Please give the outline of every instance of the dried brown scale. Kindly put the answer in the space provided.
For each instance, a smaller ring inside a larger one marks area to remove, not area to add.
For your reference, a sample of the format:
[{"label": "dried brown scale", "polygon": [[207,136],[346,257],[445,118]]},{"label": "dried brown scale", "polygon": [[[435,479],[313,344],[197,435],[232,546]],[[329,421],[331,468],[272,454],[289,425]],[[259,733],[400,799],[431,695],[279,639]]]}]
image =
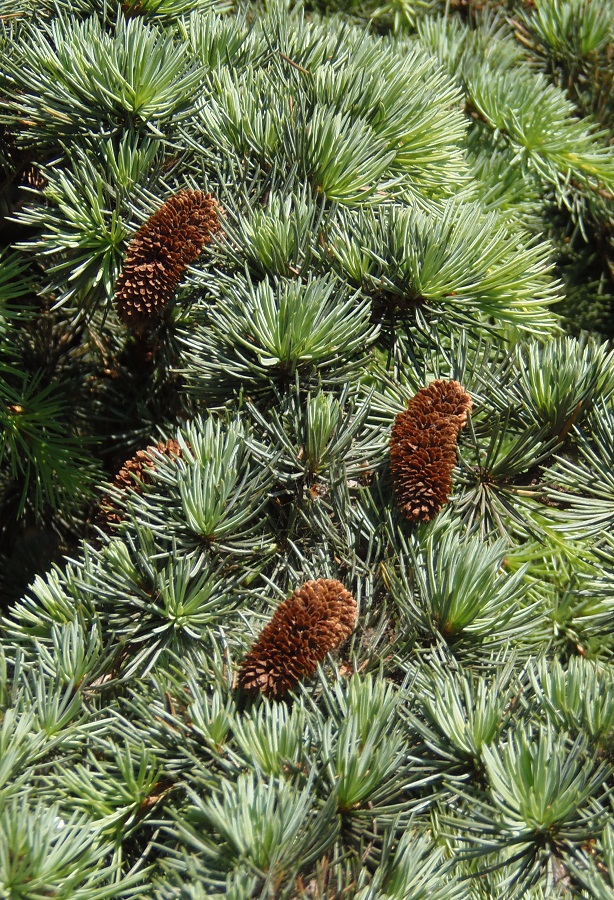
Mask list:
[{"label": "dried brown scale", "polygon": [[173,196],[139,228],[129,245],[124,265],[115,285],[115,292],[118,315],[123,322],[137,332],[142,331],[163,309],[172,300],[187,265],[198,257],[204,247],[219,229],[218,206],[213,196],[200,191],[184,190]]},{"label": "dried brown scale", "polygon": [[452,487],[452,474],[456,459],[457,440],[461,428],[466,424],[467,415],[471,408],[471,399],[457,381],[436,381],[421,390],[408,402],[408,408],[396,417],[391,433],[390,448],[391,467],[397,500],[404,516],[411,521],[428,521],[436,515],[447,501]]},{"label": "dried brown scale", "polygon": [[[124,463],[115,477],[113,483],[116,488],[123,491],[130,489],[138,493],[142,493],[143,487],[152,481],[151,472],[156,466],[151,452],[156,451],[166,456],[178,458],[182,456],[182,449],[176,440],[170,439],[165,442],[161,441],[154,445],[148,446],[146,450],[140,450],[131,458]],[[116,507],[111,497],[105,496],[101,503],[100,517],[102,524],[119,524],[124,518],[122,511]]]},{"label": "dried brown scale", "polygon": [[243,663],[239,681],[242,688],[248,691],[259,691],[272,698],[282,696],[304,679],[312,675],[325,656],[343,643],[354,629],[357,612],[356,601],[340,582],[331,578],[307,582],[297,589],[291,597],[281,603],[253,646]]},{"label": "dried brown scale", "polygon": [[43,191],[48,184],[47,179],[36,165],[32,164],[24,169],[21,177],[23,184],[41,191]]}]

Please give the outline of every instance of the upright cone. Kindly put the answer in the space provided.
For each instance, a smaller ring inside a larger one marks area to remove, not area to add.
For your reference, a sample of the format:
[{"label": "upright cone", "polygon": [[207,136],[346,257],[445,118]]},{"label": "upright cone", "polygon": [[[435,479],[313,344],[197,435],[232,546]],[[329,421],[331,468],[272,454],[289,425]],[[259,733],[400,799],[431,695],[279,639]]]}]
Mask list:
[{"label": "upright cone", "polygon": [[211,195],[198,191],[184,190],[170,197],[156,213],[137,231],[129,245],[124,266],[116,282],[115,291],[118,314],[123,323],[139,333],[156,318],[173,297],[187,265],[196,259],[219,227],[216,201]]},{"label": "upright cone", "polygon": [[[142,494],[143,486],[152,483],[151,472],[155,467],[155,462],[150,451],[157,451],[165,456],[178,458],[182,456],[182,451],[178,442],[174,438],[149,446],[144,450],[140,450],[123,464],[114,479],[113,486],[123,491],[130,489]],[[101,502],[99,518],[102,525],[117,524],[124,520],[123,513],[116,505],[111,497],[105,496]]]},{"label": "upright cone", "polygon": [[345,641],[354,629],[357,612],[356,601],[338,580],[327,579],[307,582],[297,589],[292,596],[280,604],[270,622],[263,630],[244,661],[240,677],[240,686],[249,691],[259,691],[270,697],[282,696],[314,672],[327,653],[335,649]]},{"label": "upright cone", "polygon": [[447,501],[452,487],[451,475],[456,461],[456,447],[460,429],[466,424],[468,412],[471,408],[471,399],[458,382],[438,380],[421,389],[409,402],[407,409],[396,417],[391,433],[390,448],[390,461],[397,500],[404,516],[411,521],[428,521],[436,515]]}]

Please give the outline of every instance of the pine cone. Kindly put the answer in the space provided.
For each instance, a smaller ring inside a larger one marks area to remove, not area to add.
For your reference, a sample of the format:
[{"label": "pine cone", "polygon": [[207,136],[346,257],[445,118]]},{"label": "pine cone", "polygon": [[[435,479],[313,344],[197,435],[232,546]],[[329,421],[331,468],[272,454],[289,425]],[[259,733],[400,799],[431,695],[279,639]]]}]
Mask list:
[{"label": "pine cone", "polygon": [[173,297],[187,265],[196,259],[219,227],[216,201],[211,195],[198,191],[184,190],[169,198],[159,210],[137,231],[129,245],[124,265],[115,285],[118,315],[125,324],[139,332],[166,306]]},{"label": "pine cone", "polygon": [[[153,450],[170,457],[182,457],[182,452],[179,444],[176,440],[170,439],[165,442],[160,441],[157,445],[149,445],[146,450],[140,450],[131,458],[124,463],[115,477],[113,484],[117,488],[124,491],[131,489],[138,493],[142,493],[143,486],[151,483],[151,471],[155,466],[155,461],[150,455]],[[122,511],[116,507],[112,498],[106,495],[101,502],[100,521],[102,526],[110,524],[119,524],[124,518]]]},{"label": "pine cone", "polygon": [[338,580],[326,579],[306,582],[289,598],[281,603],[248,654],[241,669],[240,686],[249,691],[259,690],[269,697],[280,697],[314,672],[327,653],[335,649],[345,641],[354,629],[357,612],[356,601]]},{"label": "pine cone", "polygon": [[423,388],[409,401],[407,409],[396,417],[391,433],[390,450],[391,467],[397,499],[403,514],[410,521],[428,521],[436,515],[447,501],[452,487],[451,476],[456,460],[456,447],[460,429],[466,424],[468,412],[471,408],[471,399],[457,381],[436,381]]}]

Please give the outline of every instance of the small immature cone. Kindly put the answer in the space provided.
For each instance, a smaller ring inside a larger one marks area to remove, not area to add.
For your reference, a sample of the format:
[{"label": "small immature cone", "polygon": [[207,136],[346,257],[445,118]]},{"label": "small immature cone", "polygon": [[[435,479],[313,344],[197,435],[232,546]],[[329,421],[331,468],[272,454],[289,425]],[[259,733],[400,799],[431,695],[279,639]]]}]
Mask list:
[{"label": "small immature cone", "polygon": [[[165,442],[160,441],[157,445],[151,445],[145,450],[140,450],[123,464],[116,476],[113,483],[115,487],[125,491],[130,489],[142,494],[142,485],[151,484],[151,471],[155,466],[155,462],[149,454],[154,450],[166,456],[178,458],[182,456],[181,447],[176,440],[170,439]],[[105,496],[101,503],[100,518],[104,524],[119,523],[124,519],[122,512],[115,507],[112,498]]]},{"label": "small immature cone", "polygon": [[458,382],[439,380],[422,389],[409,401],[407,409],[396,417],[391,433],[390,448],[391,469],[398,503],[404,516],[411,521],[428,521],[436,515],[447,501],[452,487],[451,477],[456,460],[456,447],[460,429],[466,424],[468,412],[471,408],[471,399]]},{"label": "small immature cone", "polygon": [[280,697],[314,672],[327,653],[337,648],[349,637],[355,626],[357,611],[356,601],[339,581],[330,578],[307,582],[297,589],[291,597],[281,603],[244,660],[239,680],[242,688],[248,691],[260,691],[271,698]]},{"label": "small immature cone", "polygon": [[196,259],[219,227],[217,204],[213,197],[200,191],[183,190],[169,198],[158,211],[147,220],[136,233],[129,245],[124,265],[115,285],[117,312],[122,321],[137,332],[142,331],[151,320],[157,316],[173,297],[187,265]]}]

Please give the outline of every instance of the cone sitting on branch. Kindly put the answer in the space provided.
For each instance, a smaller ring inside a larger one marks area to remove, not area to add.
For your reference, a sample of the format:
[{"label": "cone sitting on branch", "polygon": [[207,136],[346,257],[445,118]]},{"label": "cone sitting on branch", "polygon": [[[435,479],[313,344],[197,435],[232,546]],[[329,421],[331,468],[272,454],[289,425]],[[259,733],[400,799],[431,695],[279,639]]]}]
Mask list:
[{"label": "cone sitting on branch", "polygon": [[[165,456],[178,458],[182,456],[182,451],[178,442],[172,438],[165,442],[161,441],[154,445],[149,446],[144,450],[140,450],[123,464],[114,479],[113,486],[122,491],[130,489],[142,494],[143,486],[152,483],[151,472],[156,466],[151,451],[156,451]],[[102,501],[100,517],[103,524],[119,524],[124,517],[121,511],[116,506],[111,497],[105,496]]]},{"label": "cone sitting on branch", "polygon": [[139,333],[157,316],[173,297],[187,265],[196,259],[219,227],[217,204],[213,197],[200,191],[183,190],[172,196],[139,228],[129,245],[123,268],[116,282],[115,291],[118,314],[123,323]]},{"label": "cone sitting on branch", "polygon": [[349,636],[354,629],[357,612],[356,601],[338,580],[327,579],[307,582],[297,589],[291,597],[281,603],[248,654],[243,664],[240,677],[240,686],[249,691],[259,691],[270,697],[282,696],[304,679],[313,674],[327,653],[339,647]]},{"label": "cone sitting on branch", "polygon": [[391,433],[390,450],[391,469],[398,503],[404,516],[411,521],[428,521],[436,515],[447,501],[452,487],[451,475],[456,461],[456,447],[460,429],[466,424],[467,414],[471,408],[471,399],[458,382],[439,380],[422,389],[409,401],[407,409],[396,417]]}]

